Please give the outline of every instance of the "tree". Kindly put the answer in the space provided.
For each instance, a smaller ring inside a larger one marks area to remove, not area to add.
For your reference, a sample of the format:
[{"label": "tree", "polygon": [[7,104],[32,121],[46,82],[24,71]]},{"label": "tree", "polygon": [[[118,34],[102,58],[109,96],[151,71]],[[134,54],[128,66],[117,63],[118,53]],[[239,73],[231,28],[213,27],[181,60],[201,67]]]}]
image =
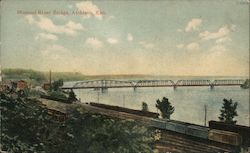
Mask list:
[{"label": "tree", "polygon": [[1,97],[1,138],[1,149],[5,151],[12,152],[41,152],[45,150],[45,146],[44,145],[46,141],[46,136],[48,136],[51,131],[51,126],[54,125],[61,126],[54,122],[48,114],[47,109],[44,108],[39,101],[25,98],[11,96],[11,94],[0,93]]},{"label": "tree", "polygon": [[241,88],[245,89],[249,89],[250,84],[250,80],[248,79],[244,80],[246,81],[241,85]]},{"label": "tree", "polygon": [[148,106],[146,102],[142,102],[142,111],[148,111],[148,109],[149,111]]},{"label": "tree", "polygon": [[237,102],[233,102],[232,99],[228,100],[227,99],[223,99],[223,105],[221,111],[220,109],[221,113],[219,118],[220,120],[220,121],[231,124],[236,124],[237,121],[232,119],[237,116],[238,116],[237,111],[236,111],[238,103]]},{"label": "tree", "polygon": [[59,87],[63,86],[63,80],[61,79],[58,80],[53,82],[52,85],[52,90],[57,91],[59,90]]},{"label": "tree", "polygon": [[71,111],[69,118],[66,122],[67,130],[68,134],[73,136],[69,141],[73,143],[77,147],[72,147],[71,152],[76,153],[98,153],[102,152],[109,153],[134,153],[139,152],[148,153],[152,153],[153,138],[154,132],[142,126],[138,125],[133,121],[128,121],[101,115],[100,114],[82,113],[79,109],[75,109]]},{"label": "tree", "polygon": [[37,72],[32,70],[28,70],[27,74],[28,76],[27,77],[40,83],[46,79],[44,74],[41,72]]},{"label": "tree", "polygon": [[99,114],[94,114],[86,112],[81,106],[74,107],[73,105],[69,108],[66,120],[62,123],[53,120],[53,118],[48,114],[48,110],[41,103],[35,99],[18,97],[14,98],[9,94],[3,93],[0,92],[1,126],[1,150],[13,153],[29,152],[54,153],[98,153],[103,152],[112,153],[110,152],[121,153],[138,152],[149,153],[153,152],[152,150],[153,138],[154,132],[144,127],[139,125],[135,122],[113,118]]},{"label": "tree", "polygon": [[172,115],[175,109],[174,108],[169,101],[168,98],[164,97],[163,98],[161,102],[159,99],[156,101],[156,108],[160,110],[161,112],[162,119],[163,118],[165,118],[170,119],[171,113]]},{"label": "tree", "polygon": [[77,99],[75,94],[73,90],[71,89],[69,93],[68,101],[71,102],[78,100]]}]

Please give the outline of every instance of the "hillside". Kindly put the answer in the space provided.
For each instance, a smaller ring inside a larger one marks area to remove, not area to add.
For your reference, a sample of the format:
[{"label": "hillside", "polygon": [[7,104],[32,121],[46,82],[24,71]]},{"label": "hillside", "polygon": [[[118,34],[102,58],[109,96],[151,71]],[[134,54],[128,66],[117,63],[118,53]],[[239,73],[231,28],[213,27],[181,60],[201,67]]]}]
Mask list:
[{"label": "hillside", "polygon": [[[21,79],[33,81],[40,83],[40,82],[44,82],[49,80],[49,72],[35,71],[36,70],[26,69],[3,69],[2,72],[3,76],[3,80],[12,80]],[[86,77],[80,73],[66,72],[52,72],[52,80],[55,80],[62,79],[66,81],[81,80],[86,79]]]},{"label": "hillside", "polygon": [[[122,75],[84,75],[78,72],[52,72],[52,80],[55,80],[62,79],[65,81],[72,81],[85,80],[104,79],[135,79],[152,77],[153,76],[147,75],[136,74],[132,75],[126,75],[120,74]],[[3,69],[2,72],[3,76],[3,80],[11,80],[22,79],[27,80],[31,82],[35,82],[39,83],[48,81],[49,79],[49,72],[38,71],[29,69]]]}]

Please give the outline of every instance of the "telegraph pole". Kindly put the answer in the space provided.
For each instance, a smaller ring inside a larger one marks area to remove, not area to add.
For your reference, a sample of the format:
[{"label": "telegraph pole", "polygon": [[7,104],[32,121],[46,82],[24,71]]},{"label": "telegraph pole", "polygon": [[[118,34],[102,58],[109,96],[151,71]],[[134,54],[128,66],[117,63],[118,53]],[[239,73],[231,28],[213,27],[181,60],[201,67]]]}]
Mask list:
[{"label": "telegraph pole", "polygon": [[125,95],[123,95],[123,107],[125,107]]},{"label": "telegraph pole", "polygon": [[2,73],[1,64],[0,67],[0,85],[3,80],[2,79]]},{"label": "telegraph pole", "polygon": [[52,78],[51,69],[49,72],[49,89],[51,92],[52,88]]},{"label": "telegraph pole", "polygon": [[97,91],[97,101],[99,104],[99,91]]},{"label": "telegraph pole", "polygon": [[204,126],[206,126],[207,120],[207,105],[205,103],[204,108],[205,113],[204,122]]}]

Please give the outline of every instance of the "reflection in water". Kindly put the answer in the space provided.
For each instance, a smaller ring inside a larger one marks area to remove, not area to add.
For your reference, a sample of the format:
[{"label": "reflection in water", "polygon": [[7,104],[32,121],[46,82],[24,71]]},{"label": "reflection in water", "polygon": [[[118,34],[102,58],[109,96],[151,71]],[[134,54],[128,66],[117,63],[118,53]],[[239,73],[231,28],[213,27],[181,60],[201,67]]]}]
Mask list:
[{"label": "reflection in water", "polygon": [[249,90],[245,90],[238,87],[216,87],[212,90],[208,87],[179,87],[175,90],[172,88],[167,87],[163,88],[137,88],[135,92],[133,88],[128,88],[110,89],[105,93],[101,93],[101,91],[96,91],[92,89],[81,89],[75,90],[77,97],[81,99],[82,102],[99,102],[101,103],[127,107],[128,108],[136,109],[140,109],[143,101],[147,103],[150,111],[157,112],[155,105],[157,99],[161,99],[163,96],[167,97],[172,104],[175,108],[175,113],[170,117],[173,119],[178,120],[204,125],[204,106],[207,105],[207,121],[212,120],[218,120],[218,118],[223,101],[223,98],[231,99],[238,102],[238,109],[237,109],[239,117],[235,118],[239,121],[236,124],[249,125]]}]

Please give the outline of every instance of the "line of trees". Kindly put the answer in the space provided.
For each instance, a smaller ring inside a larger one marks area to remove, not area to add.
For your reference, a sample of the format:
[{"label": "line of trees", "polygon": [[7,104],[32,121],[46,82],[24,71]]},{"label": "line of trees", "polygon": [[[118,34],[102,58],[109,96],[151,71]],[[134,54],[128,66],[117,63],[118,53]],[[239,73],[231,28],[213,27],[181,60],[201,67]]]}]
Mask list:
[{"label": "line of trees", "polygon": [[[45,72],[28,69],[3,69],[2,72],[4,79],[22,79],[29,80],[33,80],[35,81],[31,83],[33,83],[38,84],[36,83],[40,84],[45,81],[48,80],[48,72]],[[78,72],[52,72],[53,77],[56,81],[57,80],[61,78],[64,80],[70,81],[79,80],[89,79],[90,78]]]},{"label": "line of trees", "polygon": [[[223,99],[223,105],[219,112],[221,112],[219,117],[218,117],[220,121],[225,123],[232,124],[236,124],[237,122],[237,121],[233,119],[237,116],[238,116],[237,109],[238,103],[233,101],[232,99]],[[156,108],[160,110],[161,116],[161,117],[166,119],[170,119],[171,115],[174,113],[175,109],[172,105],[168,99],[169,98],[163,97],[162,100],[157,99],[156,102]],[[142,111],[148,111],[148,106],[146,102],[142,102]]]}]

